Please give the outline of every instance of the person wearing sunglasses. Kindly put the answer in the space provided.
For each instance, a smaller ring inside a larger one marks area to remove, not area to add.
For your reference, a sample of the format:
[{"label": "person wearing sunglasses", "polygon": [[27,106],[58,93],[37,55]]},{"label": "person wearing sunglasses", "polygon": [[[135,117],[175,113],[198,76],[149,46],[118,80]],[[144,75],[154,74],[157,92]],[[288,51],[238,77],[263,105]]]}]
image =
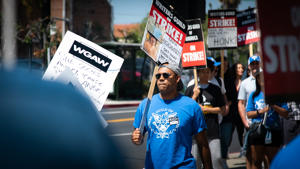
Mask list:
[{"label": "person wearing sunglasses", "polygon": [[206,137],[206,132],[207,128],[203,114],[198,104],[192,99],[179,93],[183,86],[180,78],[181,74],[181,69],[176,65],[166,63],[159,66],[158,73],[154,76],[158,79],[156,83],[159,91],[160,92],[152,97],[151,104],[147,116],[144,133],[140,133],[139,127],[142,117],[142,115],[146,105],[147,99],[143,100],[136,111],[135,118],[133,125],[135,129],[132,134],[132,142],[137,145],[142,144],[145,132],[148,132],[146,157],[145,164],[145,169],[152,169],[157,168],[161,169],[178,168],[187,168],[196,169],[196,163],[194,158],[191,153],[193,135],[196,139],[201,151],[200,153],[203,160],[204,168],[212,168],[209,146]]},{"label": "person wearing sunglasses", "polygon": [[194,88],[195,84],[187,88],[185,94],[190,97],[197,101],[205,115],[205,120],[208,128],[207,131],[207,137],[210,149],[212,153],[211,155],[213,167],[215,169],[225,168],[223,166],[221,155],[220,134],[218,118],[218,114],[225,115],[225,105],[224,98],[219,87],[213,84],[208,81],[212,72],[214,69],[214,63],[210,60],[207,59],[207,68],[201,69],[198,70],[199,77],[200,81],[199,82],[198,87]]}]

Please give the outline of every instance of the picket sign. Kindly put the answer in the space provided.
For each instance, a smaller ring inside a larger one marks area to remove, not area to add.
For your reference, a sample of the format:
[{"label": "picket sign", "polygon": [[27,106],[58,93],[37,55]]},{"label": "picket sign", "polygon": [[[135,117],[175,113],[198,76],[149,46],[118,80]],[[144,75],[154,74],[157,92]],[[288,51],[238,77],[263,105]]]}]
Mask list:
[{"label": "picket sign", "polygon": [[105,102],[109,93],[109,89],[112,87],[115,80],[120,70],[123,63],[124,59],[116,55],[94,43],[72,32],[67,31],[55,54],[48,67],[43,77],[44,80],[49,80],[60,81],[60,82],[73,87],[81,92],[89,98],[94,105],[97,110],[100,119],[106,126],[107,124],[100,112]]},{"label": "picket sign", "polygon": [[172,7],[168,5],[163,1],[159,0],[153,0],[144,34],[142,41],[141,48],[156,64],[154,69],[152,78],[147,98],[146,105],[143,111],[142,119],[140,123],[139,128],[141,134],[144,134],[144,128],[146,121],[147,115],[150,107],[153,94],[156,82],[156,78],[155,75],[157,74],[159,67],[158,65],[168,62],[169,63],[179,65],[180,63],[180,59],[186,35],[187,26],[184,20],[174,12]]}]

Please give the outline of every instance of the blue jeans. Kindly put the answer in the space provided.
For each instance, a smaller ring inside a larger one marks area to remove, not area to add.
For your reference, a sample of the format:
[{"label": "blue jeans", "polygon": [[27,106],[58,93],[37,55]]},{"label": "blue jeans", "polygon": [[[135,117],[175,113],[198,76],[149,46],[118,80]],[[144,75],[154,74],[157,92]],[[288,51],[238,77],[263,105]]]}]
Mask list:
[{"label": "blue jeans", "polygon": [[221,152],[222,158],[227,158],[228,151],[228,147],[230,146],[232,139],[232,137],[234,129],[233,123],[229,122],[224,122],[226,123],[221,123],[220,126],[220,130],[221,134],[220,132],[221,140]]}]

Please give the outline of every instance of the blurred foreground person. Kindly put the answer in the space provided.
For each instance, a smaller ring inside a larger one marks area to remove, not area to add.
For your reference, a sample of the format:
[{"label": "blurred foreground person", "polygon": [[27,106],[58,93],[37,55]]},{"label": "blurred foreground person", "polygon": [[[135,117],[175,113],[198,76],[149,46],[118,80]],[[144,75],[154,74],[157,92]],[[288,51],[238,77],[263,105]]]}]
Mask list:
[{"label": "blurred foreground person", "polygon": [[300,169],[299,157],[300,149],[300,135],[293,140],[284,148],[276,155],[270,166],[270,169]]},{"label": "blurred foreground person", "polygon": [[[179,93],[183,86],[180,78],[181,74],[181,69],[176,65],[168,64],[164,64],[159,67],[158,73],[155,75],[157,79],[157,86],[159,90],[159,93],[153,96],[147,116],[147,120],[145,124],[145,132],[148,132],[146,157],[145,166],[146,169],[164,169],[177,168],[175,169],[187,168],[196,169],[196,164],[191,152],[193,135],[194,136],[199,147],[199,152],[203,160],[204,168],[212,168],[210,152],[206,136],[206,125],[200,106],[192,99]],[[144,133],[140,132],[139,127],[146,104],[146,99],[141,102],[136,112],[133,125],[135,129],[132,134],[132,142],[137,145],[142,144]]]},{"label": "blurred foreground person", "polygon": [[98,118],[97,111],[92,104],[91,101],[70,87],[52,82],[43,81],[27,73],[16,71],[18,72],[0,72],[0,133],[1,137],[0,142],[0,168],[11,169],[29,168],[32,169],[70,169],[83,168],[88,169],[113,168],[115,169],[124,168],[124,164],[121,159],[119,152],[105,132]]}]

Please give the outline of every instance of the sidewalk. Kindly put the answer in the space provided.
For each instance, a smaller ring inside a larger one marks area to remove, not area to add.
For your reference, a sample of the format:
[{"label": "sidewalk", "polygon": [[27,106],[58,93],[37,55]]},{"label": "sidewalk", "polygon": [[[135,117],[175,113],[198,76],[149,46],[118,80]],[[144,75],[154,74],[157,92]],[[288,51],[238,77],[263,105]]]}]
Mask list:
[{"label": "sidewalk", "polygon": [[114,108],[129,107],[133,107],[137,106],[136,107],[140,104],[141,100],[113,100],[107,99],[104,104],[103,107],[104,108]]},{"label": "sidewalk", "polygon": [[229,155],[229,159],[228,157],[227,162],[228,168],[233,169],[246,169],[246,161],[245,157],[239,157],[240,153],[230,153]]}]

